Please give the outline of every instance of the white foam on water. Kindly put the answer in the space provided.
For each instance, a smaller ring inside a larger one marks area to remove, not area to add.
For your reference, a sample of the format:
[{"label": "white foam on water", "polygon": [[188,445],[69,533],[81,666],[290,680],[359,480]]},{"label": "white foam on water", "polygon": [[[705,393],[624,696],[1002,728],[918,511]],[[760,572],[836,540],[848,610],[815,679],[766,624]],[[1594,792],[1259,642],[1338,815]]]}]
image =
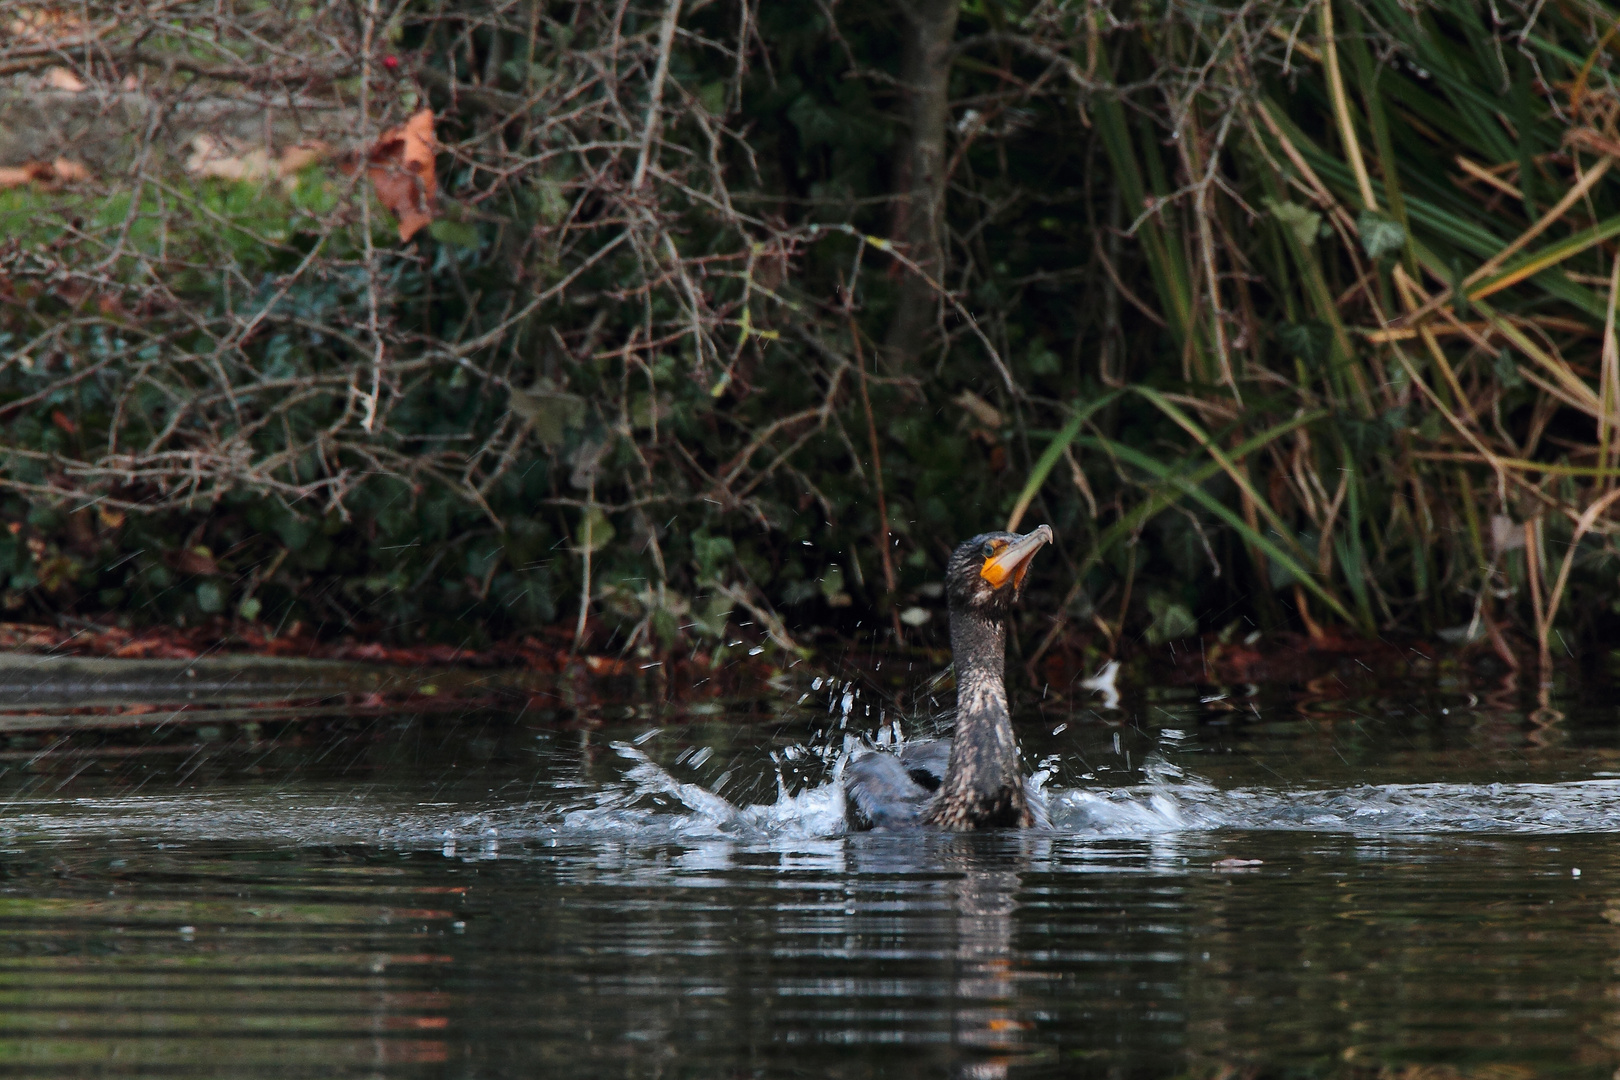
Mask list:
[{"label": "white foam on water", "polygon": [[[1233,830],[1405,835],[1468,833],[1549,834],[1620,831],[1620,778],[1548,783],[1358,785],[1338,788],[1219,788],[1168,763],[1157,760],[1146,767],[1146,782],[1124,787],[1049,788],[1045,770],[1031,779],[1032,801],[1043,806],[1051,833],[1079,838],[1159,838],[1176,834]],[[738,806],[696,784],[681,783],[635,748],[617,743],[618,752],[635,762],[625,777],[629,784],[592,808],[562,815],[563,831],[614,832],[647,827],[662,816],[665,828],[691,835],[818,838],[846,833],[841,774],[847,755],[841,756],[829,780],[791,795],[779,781],[776,802]],[[627,814],[630,805],[650,794],[673,797],[685,809]]]},{"label": "white foam on water", "polygon": [[[699,785],[678,780],[637,747],[627,743],[613,743],[614,749],[631,764],[623,783],[604,789],[591,807],[566,810],[557,817],[561,831],[573,833],[623,833],[627,824],[639,829],[654,825],[663,831],[688,837],[729,836],[815,838],[836,835],[844,831],[845,808],[841,773],[848,754],[840,756],[828,781],[791,794],[778,771],[776,800],[770,804],[738,805]],[[639,805],[650,796],[663,796],[678,802],[685,811],[652,812]]]},{"label": "white foam on water", "polygon": [[1532,834],[1602,833],[1620,831],[1620,780],[1600,779],[1554,783],[1457,784],[1451,783],[1359,785],[1339,788],[1219,788],[1160,763],[1150,769],[1147,783],[1114,789],[1071,789],[1051,796],[1051,815],[1054,830],[1081,835],[1142,836],[1194,831],[1245,830],[1404,835],[1471,833]]},{"label": "white foam on water", "polygon": [[[358,844],[435,849],[464,858],[494,857],[527,844],[611,839],[619,843],[733,841],[776,843],[836,839],[847,832],[841,772],[856,744],[849,739],[818,779],[792,791],[778,770],[773,802],[735,802],[700,784],[679,780],[632,743],[613,744],[628,766],[619,779],[599,785],[566,784],[539,800],[481,805],[411,802],[397,797],[358,799],[337,790],[19,800],[0,804],[0,848],[101,837],[158,842],[228,841],[299,845]],[[1049,823],[1037,832],[1057,838],[1166,840],[1215,831],[1280,831],[1381,836],[1456,834],[1542,835],[1620,832],[1620,777],[1552,783],[1358,785],[1332,788],[1219,788],[1164,761],[1148,765],[1145,782],[1123,787],[1051,787],[1045,768],[1030,780],[1031,795]]]}]

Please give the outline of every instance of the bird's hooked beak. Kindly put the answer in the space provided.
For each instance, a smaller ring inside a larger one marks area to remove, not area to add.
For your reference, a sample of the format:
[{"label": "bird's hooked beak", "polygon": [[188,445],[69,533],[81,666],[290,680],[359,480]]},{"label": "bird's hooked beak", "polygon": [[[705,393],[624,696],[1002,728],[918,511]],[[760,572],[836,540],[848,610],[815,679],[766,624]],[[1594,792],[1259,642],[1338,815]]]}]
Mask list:
[{"label": "bird's hooked beak", "polygon": [[1054,540],[1052,528],[1043,524],[1031,532],[1007,544],[986,560],[979,575],[994,588],[999,590],[1011,581],[1016,589],[1020,588],[1034,554],[1043,546]]}]

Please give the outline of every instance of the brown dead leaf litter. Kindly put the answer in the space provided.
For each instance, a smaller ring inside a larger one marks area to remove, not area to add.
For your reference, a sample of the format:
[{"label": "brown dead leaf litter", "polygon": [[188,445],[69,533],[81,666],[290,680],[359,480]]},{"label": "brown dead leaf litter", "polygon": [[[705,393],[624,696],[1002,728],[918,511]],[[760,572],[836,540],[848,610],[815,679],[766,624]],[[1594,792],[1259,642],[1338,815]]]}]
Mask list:
[{"label": "brown dead leaf litter", "polygon": [[[420,110],[401,125],[388,129],[363,153],[339,154],[329,142],[312,140],[274,150],[203,131],[192,137],[183,170],[193,178],[252,183],[278,181],[285,190],[291,190],[305,169],[331,160],[341,171],[353,176],[362,166],[380,205],[396,218],[400,242],[406,242],[437,218],[438,189],[434,159],[439,147],[434,130],[435,116],[430,109]],[[0,166],[0,189],[33,185],[52,190],[93,180],[93,173],[82,163],[64,156],[50,161],[32,160],[16,166]],[[83,92],[87,87],[75,74],[61,67],[47,71],[47,82],[52,88],[72,93]]]},{"label": "brown dead leaf litter", "polygon": [[362,156],[365,171],[380,204],[397,219],[399,239],[405,243],[436,218],[438,191],[434,159],[439,147],[435,133],[435,115],[430,109],[421,109],[402,124],[385,131],[363,155],[340,155],[331,144],[317,140],[286,147],[277,152],[208,133],[194,135],[185,168],[190,176],[238,182],[278,181],[286,188],[292,188],[303,169],[328,161],[335,161],[340,170],[351,175],[359,170]]},{"label": "brown dead leaf litter", "polygon": [[18,166],[0,167],[0,188],[12,188],[34,183],[43,188],[52,189],[89,180],[91,176],[90,170],[82,164],[67,158],[58,158],[52,162],[34,161]]},{"label": "brown dead leaf litter", "polygon": [[284,148],[274,156],[263,147],[246,147],[208,133],[200,133],[191,140],[191,153],[185,164],[186,173],[199,178],[213,178],[237,182],[260,182],[275,179],[288,189],[296,184],[297,175],[306,168],[330,157],[333,152],[331,145],[317,141]]}]

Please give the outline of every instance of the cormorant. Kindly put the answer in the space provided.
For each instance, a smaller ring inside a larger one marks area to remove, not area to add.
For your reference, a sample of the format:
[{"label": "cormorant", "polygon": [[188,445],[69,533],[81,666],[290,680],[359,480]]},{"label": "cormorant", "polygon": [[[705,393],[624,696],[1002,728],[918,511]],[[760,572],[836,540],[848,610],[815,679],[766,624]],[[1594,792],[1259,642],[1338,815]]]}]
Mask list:
[{"label": "cormorant", "polygon": [[1028,534],[985,533],[965,542],[954,551],[947,566],[946,583],[958,702],[954,740],[914,740],[895,753],[872,751],[850,760],[843,774],[847,817],[853,829],[929,827],[958,831],[995,827],[1029,827],[1035,823],[1020,766],[1020,751],[1009,713],[1004,684],[1005,620],[1020,594],[1032,557],[1054,537],[1049,526],[1043,524]]}]

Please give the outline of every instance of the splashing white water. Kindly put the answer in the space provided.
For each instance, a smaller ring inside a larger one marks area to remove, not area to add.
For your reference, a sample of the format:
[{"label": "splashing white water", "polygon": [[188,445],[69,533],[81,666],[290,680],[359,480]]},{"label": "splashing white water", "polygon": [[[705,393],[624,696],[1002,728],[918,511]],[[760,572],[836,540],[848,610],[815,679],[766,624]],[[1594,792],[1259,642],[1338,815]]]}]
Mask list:
[{"label": "splashing white water", "polygon": [[[732,801],[709,787],[679,780],[634,744],[613,744],[628,766],[619,778],[604,784],[558,783],[536,801],[420,802],[388,796],[363,799],[344,785],[309,785],[297,791],[13,800],[0,805],[0,848],[11,849],[96,836],[156,842],[263,841],[280,844],[358,844],[441,850],[447,857],[488,858],[522,851],[525,844],[604,840],[617,843],[734,841],[797,844],[835,839],[847,833],[842,777],[844,765],[864,744],[853,736],[839,735],[840,746],[792,747],[776,756],[776,797],[770,802]],[[1219,788],[1164,761],[1149,764],[1144,783],[1118,787],[1051,787],[1048,759],[1030,781],[1030,792],[1050,823],[1032,833],[1054,838],[1166,840],[1213,831],[1291,831],[1376,837],[1451,834],[1545,835],[1620,832],[1620,779],[1543,783],[1361,785],[1332,788]],[[783,776],[784,766],[821,759],[797,790]]]},{"label": "splashing white water", "polygon": [[[593,807],[563,811],[558,824],[567,832],[623,832],[626,826],[688,836],[704,835],[823,837],[844,832],[845,808],[841,774],[848,754],[840,755],[828,782],[790,794],[779,770],[777,776],[777,798],[774,803],[739,806],[700,785],[678,781],[637,746],[614,742],[613,749],[632,763],[623,782],[599,792]],[[650,796],[676,800],[686,813],[650,810],[638,805]]]},{"label": "splashing white water", "polygon": [[[1031,794],[1044,802],[1051,833],[1080,838],[1150,838],[1182,833],[1230,830],[1409,835],[1456,833],[1552,834],[1620,831],[1620,780],[1607,779],[1558,783],[1362,785],[1323,789],[1219,788],[1161,760],[1147,766],[1145,783],[1124,787],[1048,789],[1045,770],[1031,778]],[[620,832],[651,828],[688,836],[820,838],[846,833],[841,775],[847,752],[840,756],[829,780],[791,794],[779,776],[775,802],[740,806],[696,784],[678,781],[638,749],[625,743],[614,747],[633,763],[620,787],[601,792],[594,807],[563,813],[558,822],[563,831]],[[660,812],[632,807],[649,796],[662,796],[680,806]]]}]

